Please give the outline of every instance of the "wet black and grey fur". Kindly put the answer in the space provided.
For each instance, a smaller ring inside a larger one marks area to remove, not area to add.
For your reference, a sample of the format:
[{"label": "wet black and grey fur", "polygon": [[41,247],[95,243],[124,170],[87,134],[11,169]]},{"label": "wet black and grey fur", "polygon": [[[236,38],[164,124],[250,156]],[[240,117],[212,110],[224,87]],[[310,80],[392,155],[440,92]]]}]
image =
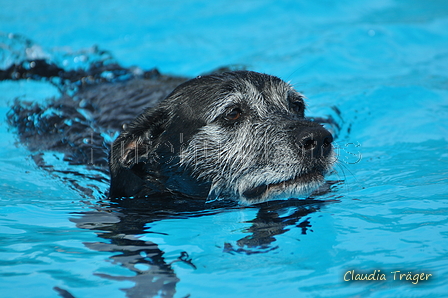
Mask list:
[{"label": "wet black and grey fur", "polygon": [[331,169],[334,159],[332,144],[333,137],[322,125],[304,118],[305,106],[303,96],[289,84],[274,76],[248,71],[235,71],[215,75],[201,76],[181,84],[157,106],[147,109],[126,127],[112,145],[109,164],[111,179],[110,194],[111,198],[130,197],[143,197],[161,193],[179,194],[188,198],[205,200],[230,199],[246,204],[275,199],[303,196],[310,193],[324,182],[324,175]]}]

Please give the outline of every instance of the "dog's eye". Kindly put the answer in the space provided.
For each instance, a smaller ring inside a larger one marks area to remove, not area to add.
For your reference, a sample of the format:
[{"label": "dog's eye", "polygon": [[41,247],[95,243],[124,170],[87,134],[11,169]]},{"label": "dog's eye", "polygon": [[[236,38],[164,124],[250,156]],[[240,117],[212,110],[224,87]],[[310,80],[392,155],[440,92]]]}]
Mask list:
[{"label": "dog's eye", "polygon": [[303,102],[299,101],[295,101],[290,103],[290,107],[293,112],[299,114],[303,114],[304,110],[304,106]]},{"label": "dog's eye", "polygon": [[241,116],[242,112],[239,108],[235,108],[230,111],[230,112],[226,114],[224,118],[229,121],[234,121],[238,120]]}]

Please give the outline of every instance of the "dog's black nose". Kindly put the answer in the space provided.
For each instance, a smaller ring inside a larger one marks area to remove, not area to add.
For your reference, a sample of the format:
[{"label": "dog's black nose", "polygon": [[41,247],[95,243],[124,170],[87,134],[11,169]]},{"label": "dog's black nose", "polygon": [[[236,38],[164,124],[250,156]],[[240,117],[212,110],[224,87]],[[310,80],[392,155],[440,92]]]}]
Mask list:
[{"label": "dog's black nose", "polygon": [[309,153],[313,157],[319,158],[317,157],[327,156],[331,151],[331,144],[333,141],[333,136],[328,130],[321,126],[316,126],[312,127],[308,127],[304,128],[298,130],[296,137],[298,147],[304,153]]}]

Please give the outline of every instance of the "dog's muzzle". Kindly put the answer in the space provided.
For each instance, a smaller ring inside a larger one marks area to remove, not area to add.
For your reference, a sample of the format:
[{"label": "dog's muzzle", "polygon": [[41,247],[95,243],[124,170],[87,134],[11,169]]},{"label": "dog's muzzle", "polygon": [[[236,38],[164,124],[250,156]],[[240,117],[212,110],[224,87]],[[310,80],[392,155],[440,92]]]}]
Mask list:
[{"label": "dog's muzzle", "polygon": [[324,176],[331,166],[332,162],[329,157],[332,153],[332,147],[333,137],[331,133],[321,125],[316,123],[304,122],[295,126],[290,130],[295,147],[297,155],[295,159],[298,161],[297,168],[301,168],[294,174],[281,181],[277,181],[267,182],[246,190],[241,194],[249,201],[258,200],[272,191],[279,192],[286,192],[298,185],[303,186],[303,189],[309,189],[316,185],[318,181],[323,181]]},{"label": "dog's muzzle", "polygon": [[328,156],[331,152],[332,148],[333,137],[331,133],[321,125],[317,125],[319,126],[307,127],[306,129],[300,128],[295,129],[294,134],[296,142],[295,143],[301,153],[305,154],[311,158],[317,158],[324,157]]}]

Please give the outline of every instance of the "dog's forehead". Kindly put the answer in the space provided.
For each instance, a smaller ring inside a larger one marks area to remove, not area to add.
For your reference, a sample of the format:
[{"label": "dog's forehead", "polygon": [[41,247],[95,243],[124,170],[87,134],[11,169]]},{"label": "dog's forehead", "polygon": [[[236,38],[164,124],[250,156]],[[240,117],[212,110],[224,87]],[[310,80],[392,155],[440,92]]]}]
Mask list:
[{"label": "dog's forehead", "polygon": [[248,113],[264,118],[278,111],[285,112],[289,111],[289,97],[300,98],[302,97],[292,86],[279,78],[274,76],[248,71],[237,71],[232,72],[195,78],[177,87],[169,97],[166,103],[171,111],[176,111],[177,116],[184,115],[187,119],[191,120],[195,119],[203,123],[209,123],[236,107],[240,108],[244,113]]},{"label": "dog's forehead", "polygon": [[223,84],[220,92],[221,96],[217,98],[215,102],[210,102],[209,109],[209,120],[213,119],[217,116],[223,113],[230,108],[237,106],[249,109],[261,117],[265,117],[274,111],[289,111],[288,95],[292,93],[298,94],[291,85],[274,76],[263,75],[262,77],[252,78],[242,78],[227,82]]}]

